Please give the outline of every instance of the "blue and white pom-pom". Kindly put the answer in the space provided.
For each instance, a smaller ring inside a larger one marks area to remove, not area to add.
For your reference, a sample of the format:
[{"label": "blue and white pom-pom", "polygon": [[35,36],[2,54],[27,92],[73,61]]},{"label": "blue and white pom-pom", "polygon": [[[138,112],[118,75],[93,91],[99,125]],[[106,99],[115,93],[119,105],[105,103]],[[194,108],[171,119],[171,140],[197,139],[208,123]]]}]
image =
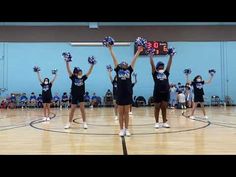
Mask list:
[{"label": "blue and white pom-pom", "polygon": [[109,72],[113,71],[113,69],[111,65],[107,65],[106,67],[108,71],[111,71]]},{"label": "blue and white pom-pom", "polygon": [[135,46],[138,46],[136,47],[141,46],[145,48],[147,47],[147,40],[141,37],[138,37],[135,41]]},{"label": "blue and white pom-pom", "polygon": [[167,54],[172,56],[176,54],[175,48],[171,48],[173,47],[169,48]]},{"label": "blue and white pom-pom", "polygon": [[187,74],[191,74],[191,69],[189,68],[190,69],[185,69],[184,72],[184,74],[189,75]]},{"label": "blue and white pom-pom", "polygon": [[63,52],[62,55],[63,56],[65,61],[67,62],[71,62],[72,61],[72,57],[70,53],[68,52]]},{"label": "blue and white pom-pom", "polygon": [[108,47],[109,44],[111,46],[114,45],[114,41],[115,42],[113,38],[109,36],[107,37],[105,37],[105,38],[102,43],[103,43],[103,46]]},{"label": "blue and white pom-pom", "polygon": [[56,74],[58,70],[57,69],[53,69],[52,72],[53,76],[54,75]]},{"label": "blue and white pom-pom", "polygon": [[40,70],[41,69],[37,66],[34,66],[33,70],[35,71],[33,72],[39,72]]},{"label": "blue and white pom-pom", "polygon": [[94,56],[90,56],[89,58],[88,56],[88,60],[89,64],[90,64],[94,65],[98,62],[96,61]]},{"label": "blue and white pom-pom", "polygon": [[155,49],[154,48],[150,48],[146,50],[146,54],[148,54],[150,56],[154,56],[155,54]]},{"label": "blue and white pom-pom", "polygon": [[216,73],[215,69],[210,69],[212,70],[209,70],[210,75],[212,76]]}]

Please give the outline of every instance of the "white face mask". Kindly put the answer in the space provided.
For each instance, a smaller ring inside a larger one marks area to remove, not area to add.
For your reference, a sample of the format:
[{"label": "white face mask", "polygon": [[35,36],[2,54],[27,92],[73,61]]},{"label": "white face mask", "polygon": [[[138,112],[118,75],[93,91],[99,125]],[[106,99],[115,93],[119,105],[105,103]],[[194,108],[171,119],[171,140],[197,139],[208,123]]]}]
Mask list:
[{"label": "white face mask", "polygon": [[199,78],[198,77],[197,82],[201,82],[201,79]]},{"label": "white face mask", "polygon": [[164,69],[162,69],[157,72],[161,73],[164,73]]}]

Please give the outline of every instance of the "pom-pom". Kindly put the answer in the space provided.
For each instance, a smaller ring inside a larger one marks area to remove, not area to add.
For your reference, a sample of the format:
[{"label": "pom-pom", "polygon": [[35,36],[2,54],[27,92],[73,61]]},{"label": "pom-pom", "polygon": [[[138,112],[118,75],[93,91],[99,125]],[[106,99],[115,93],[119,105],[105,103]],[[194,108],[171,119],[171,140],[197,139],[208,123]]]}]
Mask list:
[{"label": "pom-pom", "polygon": [[89,58],[88,56],[88,60],[89,64],[93,64],[92,65],[96,64],[97,61],[96,61],[94,56],[90,56]]},{"label": "pom-pom", "polygon": [[176,54],[175,48],[171,48],[173,47],[169,48],[167,54],[172,56]]},{"label": "pom-pom", "polygon": [[57,69],[53,69],[52,72],[53,76],[54,75],[56,74],[58,70]]},{"label": "pom-pom", "polygon": [[72,61],[72,57],[70,53],[68,52],[63,52],[62,55],[63,56],[65,61],[67,62],[71,62]]},{"label": "pom-pom", "polygon": [[134,77],[138,76],[136,75],[138,74],[134,72],[132,75]]},{"label": "pom-pom", "polygon": [[110,44],[110,46],[114,45],[114,41],[115,42],[113,38],[109,36],[107,37],[105,37],[105,38],[102,43],[103,43],[103,46],[108,47]]},{"label": "pom-pom", "polygon": [[113,71],[113,69],[111,65],[107,65],[106,67],[108,71],[111,71],[109,72]]},{"label": "pom-pom", "polygon": [[40,70],[41,69],[37,66],[34,66],[33,70],[35,71],[33,72],[39,72]]},{"label": "pom-pom", "polygon": [[150,56],[154,56],[155,54],[155,49],[154,48],[150,48],[146,50],[146,54],[148,54]]},{"label": "pom-pom", "polygon": [[136,47],[141,46],[144,48],[148,47],[147,46],[147,40],[141,37],[138,37],[135,41],[135,46],[138,46]]},{"label": "pom-pom", "polygon": [[209,73],[212,77],[216,72],[215,69],[211,69],[210,71],[209,69]]},{"label": "pom-pom", "polygon": [[189,75],[187,74],[191,74],[191,69],[189,68],[190,69],[185,69],[184,72],[184,74]]}]

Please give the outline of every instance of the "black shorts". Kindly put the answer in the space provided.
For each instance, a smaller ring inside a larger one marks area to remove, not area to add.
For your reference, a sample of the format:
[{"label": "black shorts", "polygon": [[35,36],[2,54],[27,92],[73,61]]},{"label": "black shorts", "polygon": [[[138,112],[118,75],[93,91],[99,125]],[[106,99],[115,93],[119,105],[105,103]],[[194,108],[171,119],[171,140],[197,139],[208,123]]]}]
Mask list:
[{"label": "black shorts", "polygon": [[42,98],[43,103],[51,103],[52,98],[48,97],[43,98],[45,97]]},{"label": "black shorts", "polygon": [[204,100],[203,95],[194,95],[194,102],[204,102]]},{"label": "black shorts", "polygon": [[73,104],[77,104],[81,102],[84,102],[84,96],[82,95],[72,95],[72,99],[71,103]]},{"label": "black shorts", "polygon": [[132,95],[127,95],[129,96],[125,96],[121,97],[122,96],[117,96],[116,103],[118,105],[128,105],[132,104]]},{"label": "black shorts", "polygon": [[157,93],[157,95],[154,95],[153,98],[154,103],[158,103],[163,102],[163,101],[168,102],[169,100],[170,95],[168,91],[167,93]]}]

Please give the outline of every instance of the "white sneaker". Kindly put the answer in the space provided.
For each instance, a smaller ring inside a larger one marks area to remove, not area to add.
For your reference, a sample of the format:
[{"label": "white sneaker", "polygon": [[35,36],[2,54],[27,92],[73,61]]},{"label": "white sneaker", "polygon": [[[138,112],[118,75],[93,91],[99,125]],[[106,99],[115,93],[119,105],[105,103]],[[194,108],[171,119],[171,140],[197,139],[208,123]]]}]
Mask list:
[{"label": "white sneaker", "polygon": [[161,127],[160,123],[155,123],[154,129],[155,128],[160,128]]},{"label": "white sneaker", "polygon": [[47,117],[43,117],[42,121],[43,119],[43,121],[47,121]]},{"label": "white sneaker", "polygon": [[48,117],[47,116],[46,121],[50,121],[50,118]]},{"label": "white sneaker", "polygon": [[193,116],[189,116],[191,117],[189,118],[194,120],[196,118]]},{"label": "white sneaker", "polygon": [[169,124],[167,123],[163,123],[162,127],[166,128],[170,128]]},{"label": "white sneaker", "polygon": [[205,119],[208,119],[208,116],[204,116]]},{"label": "white sneaker", "polygon": [[68,123],[64,126],[64,129],[69,129],[71,127],[71,123],[70,122]]},{"label": "white sneaker", "polygon": [[125,136],[125,131],[124,130],[120,130],[119,135],[120,136],[122,137]]},{"label": "white sneaker", "polygon": [[115,120],[118,120],[118,116],[115,116]]},{"label": "white sneaker", "polygon": [[132,112],[129,112],[129,115],[132,115]]},{"label": "white sneaker", "polygon": [[84,129],[87,129],[88,127],[86,122],[84,122],[83,125]]},{"label": "white sneaker", "polygon": [[125,131],[125,135],[127,136],[131,136],[131,134],[127,128]]}]

